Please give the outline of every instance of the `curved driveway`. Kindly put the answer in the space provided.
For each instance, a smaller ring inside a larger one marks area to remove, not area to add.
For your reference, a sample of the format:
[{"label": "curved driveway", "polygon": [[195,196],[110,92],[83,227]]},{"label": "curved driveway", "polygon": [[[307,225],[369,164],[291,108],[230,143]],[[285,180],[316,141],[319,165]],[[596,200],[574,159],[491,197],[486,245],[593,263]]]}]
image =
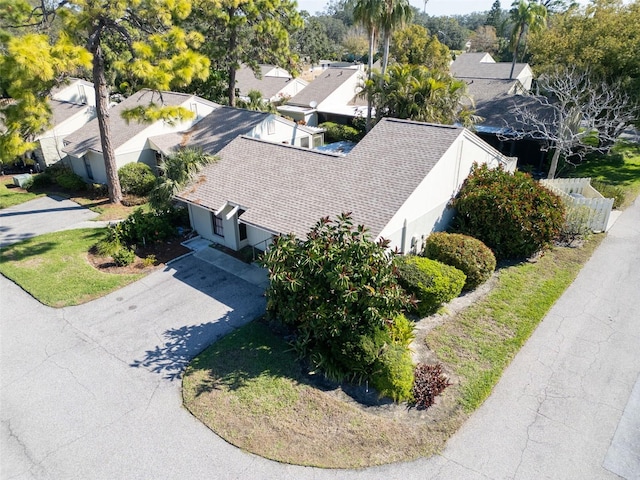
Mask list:
[{"label": "curved driveway", "polygon": [[252,319],[265,308],[261,290],[191,256],[90,304],[56,310],[41,305],[8,280],[0,276],[0,388],[0,479],[288,479],[471,479],[544,478],[575,479],[640,478],[640,387],[637,380],[640,372],[640,202],[636,202],[619,220],[596,253],[511,364],[493,394],[450,441],[442,455],[413,462],[348,472],[281,465],[243,452],[226,443],[197,421],[181,405],[179,374],[190,358],[213,340]]}]

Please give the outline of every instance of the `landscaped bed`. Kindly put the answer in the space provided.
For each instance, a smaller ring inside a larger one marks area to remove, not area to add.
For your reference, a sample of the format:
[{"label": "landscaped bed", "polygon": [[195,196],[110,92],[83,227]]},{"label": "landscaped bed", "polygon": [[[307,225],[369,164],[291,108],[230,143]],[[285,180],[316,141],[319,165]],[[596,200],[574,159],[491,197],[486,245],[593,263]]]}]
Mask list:
[{"label": "landscaped bed", "polygon": [[286,342],[258,321],[236,331],[208,349],[195,359],[184,375],[183,390],[185,405],[192,413],[223,438],[245,450],[286,463],[336,468],[354,468],[413,459],[437,453],[470,413],[476,409],[488,395],[511,360],[553,304],[570,284],[603,237],[595,235],[581,249],[559,248],[547,252],[533,263],[527,262],[501,269],[481,298],[474,298],[469,307],[452,315],[436,315],[418,322],[415,352],[418,361],[433,363],[439,359],[453,384],[436,401],[434,406],[424,412],[407,408],[406,404],[373,401],[365,386],[353,389],[330,385],[309,376],[295,360]]}]

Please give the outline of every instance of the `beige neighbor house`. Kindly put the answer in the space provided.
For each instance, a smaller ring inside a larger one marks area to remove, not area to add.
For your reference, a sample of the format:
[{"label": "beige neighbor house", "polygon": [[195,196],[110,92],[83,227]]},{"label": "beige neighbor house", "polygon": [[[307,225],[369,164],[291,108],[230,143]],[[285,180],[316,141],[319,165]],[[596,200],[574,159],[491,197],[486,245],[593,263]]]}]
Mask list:
[{"label": "beige neighbor house", "polygon": [[63,151],[63,142],[64,138],[81,128],[95,118],[95,91],[92,83],[79,79],[70,79],[70,82],[53,90],[49,102],[52,113],[52,126],[40,134],[36,138],[38,145],[34,152],[35,158],[42,169],[62,159],[66,155]]},{"label": "beige neighbor house", "polygon": [[336,68],[332,67],[327,68],[318,76],[302,91],[277,108],[281,114],[291,118],[297,122],[303,122],[314,127],[325,121],[336,121],[340,123],[346,123],[354,118],[359,116],[366,117],[366,102],[358,98],[365,78],[364,65],[353,65],[349,67]]},{"label": "beige neighbor house", "polygon": [[[144,89],[134,94],[110,109],[112,144],[115,151],[117,168],[132,162],[142,162],[156,169],[157,156],[148,141],[150,137],[187,130],[214,110],[218,105],[190,94],[170,92],[156,92]],[[77,174],[90,183],[106,183],[107,181],[98,125],[98,120],[94,119],[83,127],[65,138],[63,151],[68,155],[65,160]],[[193,118],[182,122],[171,123],[160,120],[152,123],[143,123],[135,121],[128,122],[120,116],[125,109],[148,105],[152,102],[159,105],[184,107],[194,113]]]},{"label": "beige neighbor house", "polygon": [[447,206],[469,173],[473,162],[495,166],[504,165],[510,170],[515,169],[515,160],[503,156],[471,132],[461,127],[437,125],[394,119],[382,119],[348,155],[333,154],[267,142],[243,136],[237,138],[219,152],[217,162],[204,168],[198,180],[176,197],[187,203],[192,226],[202,237],[235,250],[250,246],[263,250],[268,247],[274,235],[292,233],[303,240],[313,225],[322,217],[352,212],[354,221],[367,227],[373,238],[383,237],[391,240],[391,247],[406,252],[419,250],[423,240],[431,231],[445,228],[452,215]]},{"label": "beige neighbor house", "polygon": [[463,79],[469,83],[468,80],[506,80],[510,81],[511,93],[527,92],[531,90],[533,79],[533,71],[527,63],[516,63],[512,77],[511,74],[512,62],[496,62],[490,54],[485,52],[478,53],[463,53],[457,56],[450,66],[452,76],[459,79]]},{"label": "beige neighbor house", "polygon": [[253,90],[261,92],[265,102],[269,102],[276,103],[284,101],[294,96],[304,89],[309,83],[301,78],[295,78],[285,69],[272,65],[259,64],[260,75],[256,76],[255,72],[249,67],[245,65],[240,68],[236,73],[236,87],[239,93],[239,97],[246,101],[249,93]]}]

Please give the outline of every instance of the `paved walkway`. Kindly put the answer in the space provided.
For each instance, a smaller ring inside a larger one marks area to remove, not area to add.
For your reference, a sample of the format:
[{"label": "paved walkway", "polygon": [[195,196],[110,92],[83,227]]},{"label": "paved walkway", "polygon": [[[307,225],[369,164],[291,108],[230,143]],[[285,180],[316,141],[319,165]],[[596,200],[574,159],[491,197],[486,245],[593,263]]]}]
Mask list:
[{"label": "paved walkway", "polygon": [[42,306],[5,278],[0,276],[0,479],[293,479],[297,480],[350,479],[589,479],[640,478],[640,384],[640,204],[639,200],[623,214],[567,292],[562,296],[509,367],[490,398],[452,438],[440,456],[357,471],[324,470],[283,465],[241,452],[212,433],[181,407],[179,374],[190,359],[210,342],[249,320],[265,307],[261,289],[191,255],[115,293],[85,305],[56,310]]}]

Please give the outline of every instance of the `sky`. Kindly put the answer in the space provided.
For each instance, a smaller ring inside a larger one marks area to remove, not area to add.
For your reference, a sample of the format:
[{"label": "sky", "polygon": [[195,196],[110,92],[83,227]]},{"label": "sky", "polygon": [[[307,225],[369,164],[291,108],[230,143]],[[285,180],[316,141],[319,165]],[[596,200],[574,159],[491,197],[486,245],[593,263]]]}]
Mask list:
[{"label": "sky", "polygon": [[[478,11],[486,11],[490,9],[495,0],[428,0],[426,7],[426,12],[430,15],[437,16],[466,14]],[[306,10],[312,14],[323,11],[328,2],[325,0],[298,0],[298,5],[300,10]],[[424,0],[410,0],[410,3],[421,10],[424,8]],[[501,0],[501,5],[504,10],[510,7],[512,0]],[[580,0],[579,3],[583,4],[587,4],[589,0]]]}]

